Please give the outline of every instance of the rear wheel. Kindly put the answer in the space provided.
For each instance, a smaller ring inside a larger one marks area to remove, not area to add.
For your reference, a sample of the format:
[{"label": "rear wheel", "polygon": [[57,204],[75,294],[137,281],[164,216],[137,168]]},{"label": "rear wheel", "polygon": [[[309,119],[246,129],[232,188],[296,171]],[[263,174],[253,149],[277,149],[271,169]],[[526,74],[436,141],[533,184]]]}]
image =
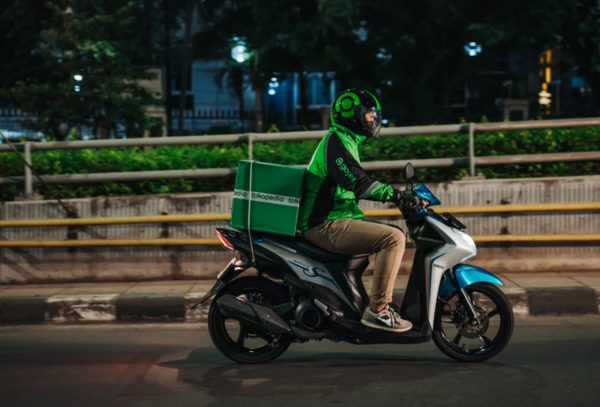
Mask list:
[{"label": "rear wheel", "polygon": [[236,362],[250,364],[264,363],[275,359],[285,352],[289,346],[289,343],[278,343],[282,335],[272,335],[243,324],[236,320],[227,317],[221,313],[216,300],[225,294],[229,294],[242,300],[268,306],[279,305],[290,301],[289,295],[286,290],[276,283],[265,278],[257,277],[244,277],[234,281],[222,289],[212,302],[209,312],[208,325],[211,338],[216,346],[223,355]]},{"label": "rear wheel", "polygon": [[506,346],[511,338],[514,326],[514,316],[510,302],[502,291],[493,285],[484,283],[476,283],[464,288],[471,300],[480,322],[470,319],[467,307],[462,302],[456,292],[449,293],[443,298],[439,298],[434,321],[434,328],[432,339],[440,350],[450,357],[460,361],[471,362],[479,362],[491,359],[502,351]]}]

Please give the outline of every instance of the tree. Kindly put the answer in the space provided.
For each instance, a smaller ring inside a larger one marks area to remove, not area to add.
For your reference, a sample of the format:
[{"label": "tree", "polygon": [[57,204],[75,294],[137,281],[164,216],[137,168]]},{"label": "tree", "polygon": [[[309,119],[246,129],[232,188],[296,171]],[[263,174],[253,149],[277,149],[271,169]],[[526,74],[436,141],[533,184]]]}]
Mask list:
[{"label": "tree", "polygon": [[226,87],[234,93],[239,102],[239,113],[241,125],[241,132],[245,133],[244,118],[244,91],[249,85],[246,78],[247,74],[247,67],[233,61],[228,61],[225,66],[219,69],[215,77],[215,81],[218,87],[222,89],[224,81],[226,86]]},{"label": "tree", "polygon": [[180,135],[183,134],[184,124],[184,113],[186,105],[186,91],[188,87],[189,75],[188,76],[190,62],[192,29],[193,17],[195,2],[194,0],[188,0],[185,6],[185,10],[183,15],[184,19],[184,40],[182,45],[180,75],[180,91],[178,111],[178,131]]},{"label": "tree", "polygon": [[469,0],[460,3],[438,0],[424,0],[417,2],[400,2],[392,0],[382,0],[377,2],[361,2],[361,39],[354,45],[356,55],[360,55],[347,80],[354,85],[378,89],[386,115],[398,118],[406,124],[426,124],[441,123],[456,120],[450,106],[464,90],[464,86],[480,71],[494,63],[498,55],[492,47],[486,47],[484,52],[474,57],[467,56],[462,47],[473,41],[480,42],[478,37],[467,29],[469,23],[479,21],[480,16],[487,13],[485,2]]},{"label": "tree", "polygon": [[145,106],[160,102],[137,82],[142,79],[152,79],[146,67],[134,64],[156,49],[141,46],[136,42],[135,3],[90,0],[66,1],[57,0],[45,3],[47,19],[43,21],[41,30],[31,52],[39,64],[26,75],[22,75],[14,84],[6,84],[3,93],[17,103],[22,109],[36,114],[37,118],[29,125],[34,129],[51,134],[60,139],[62,135],[58,130],[61,123],[65,123],[69,126],[85,126],[116,131],[119,125],[125,128],[129,136],[138,135],[154,124],[144,114]]},{"label": "tree", "polygon": [[260,58],[252,66],[251,78],[255,92],[263,92],[272,76],[284,77],[288,74],[297,73],[299,78],[301,110],[300,123],[308,126],[307,74],[311,72],[337,71],[342,72],[346,71],[350,65],[346,58],[348,53],[340,52],[338,48],[346,42],[354,42],[356,36],[354,32],[357,22],[358,11],[355,5],[356,0],[305,1],[301,0],[232,0],[225,2],[218,0],[205,0],[200,10],[204,26],[196,39],[197,54],[208,58],[217,55],[227,56],[227,46],[232,37],[243,37]]},{"label": "tree", "polygon": [[[236,70],[235,78],[246,78],[241,76],[239,71],[243,69],[247,70],[255,97],[256,129],[259,133],[263,131],[262,124],[262,93],[266,87],[262,78],[263,74],[259,70],[260,53],[254,43],[249,44],[248,40],[252,38],[255,27],[255,22],[252,17],[252,2],[248,0],[230,0],[225,2],[217,0],[204,0],[198,7],[201,29],[193,38],[195,56],[205,60],[225,60],[227,65],[218,71],[215,80],[222,85],[222,79],[228,70]],[[253,50],[253,57],[247,68],[236,69],[234,64],[230,63],[231,42],[234,37],[242,38]],[[233,83],[229,83],[235,87],[239,87]],[[243,99],[239,99],[242,104]]]},{"label": "tree", "polygon": [[473,0],[463,2],[460,7],[444,0],[424,0],[418,3],[387,0],[372,2],[361,0],[332,0],[328,1],[308,0],[233,0],[226,2],[208,0],[203,3],[210,9],[204,20],[211,22],[198,38],[204,38],[204,46],[224,43],[228,36],[244,36],[260,54],[260,61],[253,75],[255,88],[263,88],[273,74],[285,75],[296,72],[299,78],[301,112],[299,118],[301,124],[307,125],[307,74],[311,72],[335,72],[335,78],[345,87],[362,87],[377,93],[383,102],[387,117],[402,116],[403,121],[422,124],[454,120],[449,107],[455,94],[463,90],[466,81],[476,72],[494,60],[494,54],[489,47],[486,53],[474,59],[466,55],[462,47],[476,39],[467,28],[470,22],[478,22],[478,15],[484,14],[485,5]]},{"label": "tree", "polygon": [[312,72],[325,72],[334,71],[340,75],[349,71],[356,56],[347,52],[348,45],[357,42],[356,27],[359,23],[359,1],[353,0],[305,1],[301,0],[285,1],[258,0],[253,3],[252,11],[255,22],[255,26],[252,35],[252,41],[260,52],[261,58],[258,69],[261,74],[257,79],[264,85],[275,72],[282,76],[294,73],[299,77],[299,93],[301,109],[299,119],[301,125],[308,126],[308,74]]},{"label": "tree", "polygon": [[571,53],[579,68],[580,74],[585,77],[592,90],[593,95],[600,103],[600,3],[596,0],[533,0],[525,2],[514,0],[509,0],[499,3],[492,3],[480,22],[470,24],[469,30],[483,38],[491,45],[509,45],[513,47],[523,45],[535,48],[540,52],[548,48],[559,47]]},{"label": "tree", "polygon": [[21,81],[31,76],[45,75],[44,71],[39,68],[43,61],[39,54],[31,52],[38,42],[45,23],[51,16],[51,11],[38,1],[34,0],[4,1],[0,5],[0,55],[2,55],[2,62],[0,66],[0,101],[4,104],[11,103],[11,96],[9,90],[17,81]]}]

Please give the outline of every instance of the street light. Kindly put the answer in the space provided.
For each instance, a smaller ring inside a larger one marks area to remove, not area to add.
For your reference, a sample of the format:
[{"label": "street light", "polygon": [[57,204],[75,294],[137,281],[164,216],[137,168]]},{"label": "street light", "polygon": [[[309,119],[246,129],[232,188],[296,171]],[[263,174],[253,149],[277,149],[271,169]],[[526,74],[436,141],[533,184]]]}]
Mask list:
[{"label": "street light", "polygon": [[551,96],[553,95],[546,90],[542,90],[538,95],[539,95],[539,104],[547,106],[550,105],[551,101]]},{"label": "street light", "polygon": [[231,45],[232,47],[231,51],[231,55],[232,59],[233,59],[239,63],[245,63],[251,58],[252,54],[248,50],[246,44],[244,40],[237,37],[233,37]]},{"label": "street light", "polygon": [[74,75],[73,78],[77,81],[82,81],[83,78],[82,75]]},{"label": "street light", "polygon": [[271,80],[270,84],[269,82],[269,87],[268,94],[271,95],[276,95],[276,90],[274,89],[279,87],[279,83],[276,77],[272,77]]},{"label": "street light", "polygon": [[470,56],[475,56],[480,53],[481,53],[483,47],[479,44],[474,43],[476,42],[470,42],[469,44],[464,46],[464,51]]}]

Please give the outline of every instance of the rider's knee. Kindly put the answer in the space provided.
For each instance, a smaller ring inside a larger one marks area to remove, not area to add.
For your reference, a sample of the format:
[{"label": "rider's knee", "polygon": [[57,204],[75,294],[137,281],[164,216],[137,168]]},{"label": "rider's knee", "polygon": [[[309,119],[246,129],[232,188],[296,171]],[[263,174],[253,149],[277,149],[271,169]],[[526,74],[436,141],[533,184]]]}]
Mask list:
[{"label": "rider's knee", "polygon": [[400,230],[396,228],[390,228],[388,239],[388,246],[391,247],[402,247],[405,245],[405,241],[406,241],[404,233]]}]

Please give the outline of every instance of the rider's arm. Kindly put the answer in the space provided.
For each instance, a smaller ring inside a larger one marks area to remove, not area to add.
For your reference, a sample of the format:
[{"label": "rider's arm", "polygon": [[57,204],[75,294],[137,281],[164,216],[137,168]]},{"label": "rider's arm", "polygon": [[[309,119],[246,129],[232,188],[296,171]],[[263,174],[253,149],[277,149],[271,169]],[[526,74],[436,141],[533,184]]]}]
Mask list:
[{"label": "rider's arm", "polygon": [[325,149],[326,155],[325,159],[328,173],[338,184],[348,191],[352,191],[357,198],[370,200],[399,202],[400,195],[400,191],[387,184],[381,183],[369,177],[359,163],[345,146],[337,134],[331,133],[328,138],[327,144]]}]

